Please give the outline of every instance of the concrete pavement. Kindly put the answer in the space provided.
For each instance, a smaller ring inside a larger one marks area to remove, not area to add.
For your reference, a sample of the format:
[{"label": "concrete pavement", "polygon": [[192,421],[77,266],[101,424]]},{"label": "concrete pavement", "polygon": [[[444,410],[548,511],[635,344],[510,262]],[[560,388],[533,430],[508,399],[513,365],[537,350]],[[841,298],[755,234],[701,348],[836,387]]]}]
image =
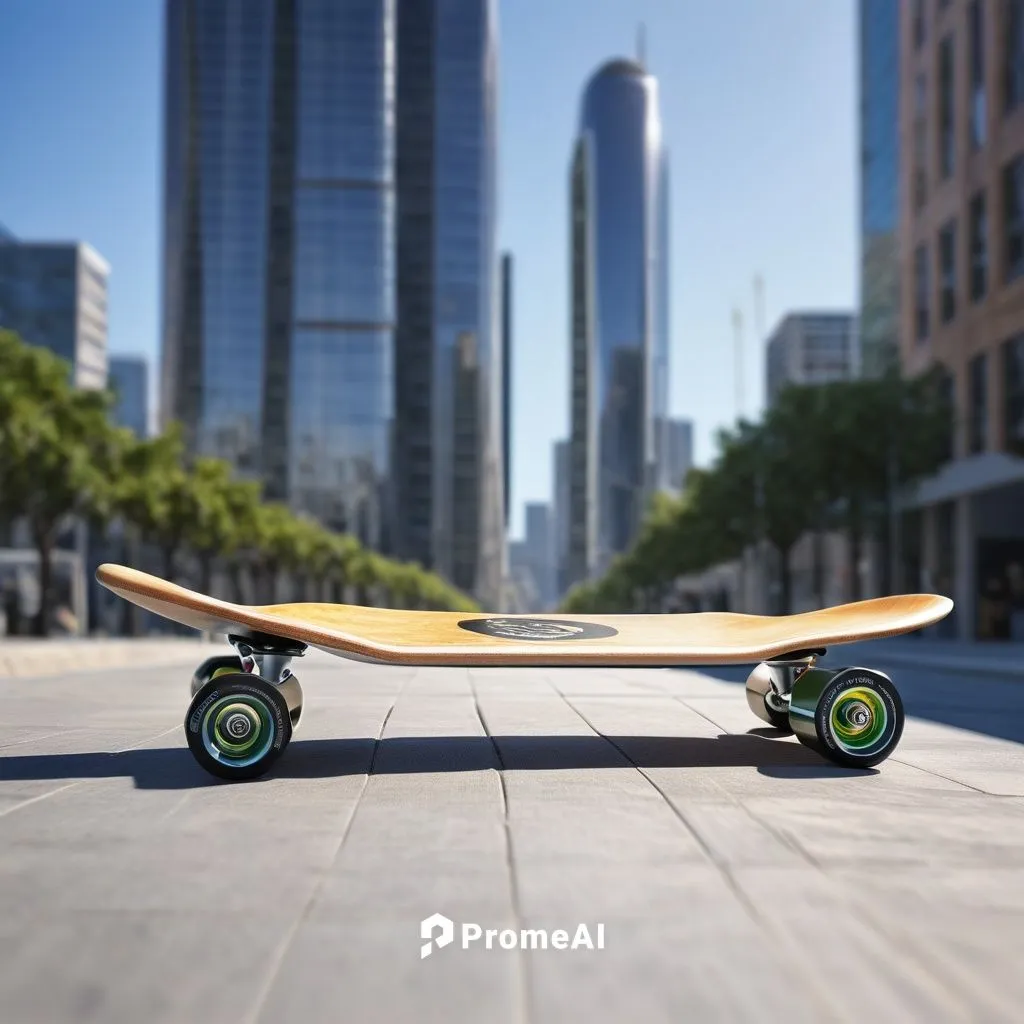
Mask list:
[{"label": "concrete pavement", "polygon": [[[461,670],[373,667],[313,654],[297,665],[308,703],[302,728],[270,777],[248,784],[215,783],[192,762],[180,728],[193,661],[0,682],[0,1016],[6,1024],[41,1021],[622,1021],[1019,1020],[1024,992],[1024,688],[998,679],[893,670],[912,716],[897,754],[874,772],[851,772],[829,766],[791,739],[769,736],[749,714],[736,670]],[[604,928],[604,950],[462,949],[459,939],[421,959],[420,921],[435,913],[494,930]]]}]

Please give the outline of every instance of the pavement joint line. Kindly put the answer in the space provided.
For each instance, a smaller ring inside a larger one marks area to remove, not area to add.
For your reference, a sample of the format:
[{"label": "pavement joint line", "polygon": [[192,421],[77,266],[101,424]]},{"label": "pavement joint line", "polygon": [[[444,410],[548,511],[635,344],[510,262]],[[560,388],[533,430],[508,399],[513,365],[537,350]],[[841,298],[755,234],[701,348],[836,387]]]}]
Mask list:
[{"label": "pavement joint line", "polygon": [[[754,811],[741,801],[737,802],[749,816],[787,846],[802,855],[815,871],[830,881],[834,880],[834,875],[793,837],[783,834],[760,819]],[[871,915],[862,910],[859,906],[853,906],[852,910],[881,940],[884,944],[889,945],[890,941],[885,932],[885,928]],[[910,768],[918,770],[980,794],[990,796],[994,795],[931,770],[896,758],[890,759]],[[717,728],[725,728],[688,704],[680,695],[673,695],[678,701]],[[932,975],[925,969],[923,975],[925,981],[932,984],[936,990],[945,993],[945,987],[934,983]],[[921,966],[918,961],[915,973],[921,976]],[[944,962],[945,957],[941,956],[935,958],[947,966]],[[913,948],[913,943],[908,943],[904,950]],[[1000,1012],[1005,1011],[1005,1007],[1000,1007]],[[962,1006],[960,1000],[955,1001]],[[770,924],[771,930],[776,930]]]},{"label": "pavement joint line", "polygon": [[623,759],[652,787],[671,812],[690,834],[705,854],[709,861],[721,875],[729,888],[754,921],[760,924],[763,920],[762,916],[746,895],[737,885],[731,872],[687,818],[680,808],[676,806],[653,778],[616,742],[597,728],[575,704],[562,694],[562,698],[570,709],[590,728],[593,733],[603,739],[618,752]]},{"label": "pavement joint line", "polygon": [[[655,791],[676,818],[693,838],[752,922],[765,933],[781,936],[788,944],[792,941],[785,931],[776,927],[759,909],[739,883],[727,865],[717,855],[679,808],[645,770],[635,762],[619,745],[598,730],[578,708],[563,694],[562,699],[587,725],[597,735],[603,738],[624,757]],[[833,1013],[838,1008],[823,983],[814,978],[813,973],[808,982],[821,1008]]]},{"label": "pavement joint line", "polygon": [[[676,817],[693,837],[751,919],[761,928],[780,937],[788,944],[792,945],[792,937],[783,929],[777,928],[768,916],[763,915],[731,871],[699,833],[682,811],[647,772],[639,765],[613,740],[599,731],[579,709],[563,694],[563,700],[594,732],[612,745],[635,769],[659,795]],[[892,944],[876,922],[853,907],[854,915],[882,942],[883,948]],[[811,983],[817,996],[829,1010],[836,1011],[836,1005],[823,985],[812,978]],[[947,989],[936,982],[916,963],[915,974],[931,986],[934,991],[947,995]],[[808,857],[813,869],[830,882],[834,879],[827,870]],[[724,728],[708,719],[716,728]]]},{"label": "pavement joint line", "polygon": [[330,860],[314,884],[302,909],[284,935],[272,954],[267,972],[250,1009],[241,1019],[249,1024],[253,1024],[259,1020],[271,990],[279,975],[288,952],[299,930],[308,918],[339,855],[350,832],[368,787],[385,729],[399,699],[416,673],[408,677],[386,711],[378,731],[368,767],[350,813],[342,829]]},{"label": "pavement joint line", "polygon": [[54,736],[63,735],[69,732],[76,731],[75,729],[59,729],[54,731],[23,739],[0,744],[0,750],[5,750],[14,747],[40,741]]},{"label": "pavement joint line", "polygon": [[[520,891],[515,864],[506,779],[506,768],[501,752],[480,705],[478,693],[471,670],[467,670],[468,677],[477,717],[494,750],[499,767],[497,774],[502,807],[505,842],[505,856],[509,880],[511,905],[517,932],[521,931],[525,922],[521,909]],[[532,991],[527,963],[520,950],[517,955],[520,996],[520,1019],[527,1023],[533,1019],[532,1008]]]},{"label": "pavement joint line", "polygon": [[37,803],[71,788],[82,785],[85,780],[79,780],[75,782],[68,783],[55,789],[20,802],[10,807],[0,811],[0,818]]},{"label": "pavement joint line", "polygon": [[[705,849],[741,902],[751,910],[756,921],[768,930],[782,936],[786,942],[791,942],[791,936],[783,929],[777,929],[772,922],[761,914],[725,864],[721,864],[674,803],[647,775],[638,765],[637,770],[657,789],[693,834],[698,843]],[[750,817],[788,847],[802,855],[813,870],[831,883],[834,879],[833,875],[797,841],[795,847],[773,828],[768,826],[747,806],[741,800],[736,801]],[[861,911],[859,906],[852,906],[852,911],[885,946],[892,945],[875,919]],[[728,735],[728,729],[710,719],[677,695],[672,695],[683,705]],[[915,973],[921,977],[937,991],[946,994],[945,987],[935,983],[927,970],[921,973],[921,965],[917,962]],[[832,1010],[836,1007],[827,994],[815,982],[815,989]]]},{"label": "pavement joint line", "polygon": [[902,765],[948,782],[984,796],[995,798],[1014,798],[1016,794],[996,794],[943,774],[939,772],[890,755],[889,760]]}]

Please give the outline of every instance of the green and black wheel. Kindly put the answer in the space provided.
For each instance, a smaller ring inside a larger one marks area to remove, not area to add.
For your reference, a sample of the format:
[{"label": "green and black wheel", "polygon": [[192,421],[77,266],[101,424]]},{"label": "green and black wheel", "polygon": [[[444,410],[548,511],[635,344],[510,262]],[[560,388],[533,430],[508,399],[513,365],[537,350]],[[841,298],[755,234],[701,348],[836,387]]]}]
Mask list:
[{"label": "green and black wheel", "polygon": [[229,673],[239,673],[243,671],[241,659],[238,655],[218,655],[206,659],[196,670],[192,678],[190,690],[190,695],[194,696],[203,686],[214,678]]},{"label": "green and black wheel", "polygon": [[219,675],[202,686],[194,696],[185,719],[186,738],[190,749],[200,765],[218,777],[231,780],[251,779],[263,775],[284,750],[291,738],[292,724],[287,702],[277,687],[252,674],[238,672]]},{"label": "green and black wheel", "polygon": [[761,662],[749,675],[746,682],[746,696],[748,704],[755,716],[774,728],[787,733],[791,731],[789,720],[789,703],[777,694],[771,684],[771,670],[767,664]]},{"label": "green and black wheel", "polygon": [[835,763],[846,767],[865,768],[875,765],[886,759],[898,745],[904,726],[904,711],[901,699],[891,680],[883,673],[863,668],[827,669],[814,668],[801,675],[794,684],[790,699],[789,721],[800,741]]}]

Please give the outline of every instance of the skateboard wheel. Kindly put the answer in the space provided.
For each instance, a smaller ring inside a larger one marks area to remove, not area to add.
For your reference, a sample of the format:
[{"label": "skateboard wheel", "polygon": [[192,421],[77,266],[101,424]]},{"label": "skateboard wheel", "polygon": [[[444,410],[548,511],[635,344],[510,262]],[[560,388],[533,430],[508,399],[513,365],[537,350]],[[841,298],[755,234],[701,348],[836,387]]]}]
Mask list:
[{"label": "skateboard wheel", "polygon": [[749,675],[746,682],[746,696],[749,707],[757,718],[775,728],[786,732],[790,731],[788,702],[778,696],[771,685],[770,669],[762,662]]},{"label": "skateboard wheel", "polygon": [[241,660],[237,655],[219,655],[208,658],[196,669],[191,682],[190,695],[194,697],[200,688],[217,676],[229,673],[239,673],[243,671]]},{"label": "skateboard wheel", "polygon": [[292,730],[288,704],[276,687],[255,675],[241,672],[221,675],[203,685],[194,696],[185,719],[185,731],[189,748],[200,765],[218,777],[231,780],[250,779],[264,774],[289,743]]},{"label": "skateboard wheel", "polygon": [[303,693],[297,677],[292,673],[282,682],[274,687],[286,702],[293,732],[297,727],[301,718],[303,706]]},{"label": "skateboard wheel", "polygon": [[865,768],[878,764],[889,756],[898,744],[904,727],[904,709],[897,690],[886,675],[878,671],[860,668],[833,670],[815,668],[805,673],[795,682],[790,703],[790,723],[799,740],[835,763],[846,767]]}]

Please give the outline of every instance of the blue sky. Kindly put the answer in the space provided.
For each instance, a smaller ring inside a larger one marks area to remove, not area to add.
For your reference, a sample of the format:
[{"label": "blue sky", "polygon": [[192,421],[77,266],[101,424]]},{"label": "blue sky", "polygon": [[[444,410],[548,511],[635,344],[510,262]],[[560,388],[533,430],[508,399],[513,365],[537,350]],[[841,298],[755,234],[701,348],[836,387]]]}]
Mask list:
[{"label": "blue sky", "polygon": [[[739,304],[746,319],[744,373],[747,415],[760,408],[763,392],[763,347],[753,330],[753,276],[764,275],[767,328],[792,308],[851,308],[856,294],[856,25],[854,0],[500,0],[500,241],[516,259],[513,442],[513,533],[520,532],[523,502],[551,496],[551,441],[565,435],[568,420],[567,171],[580,94],[588,75],[609,56],[634,54],[637,24],[647,25],[647,63],[660,82],[663,128],[672,159],[672,412],[695,419],[698,462],[712,457],[714,431],[736,417],[731,309]],[[110,261],[110,345],[113,352],[142,352],[155,361],[158,352],[162,31],[162,0],[0,0],[0,221],[24,238],[84,239]]]}]

